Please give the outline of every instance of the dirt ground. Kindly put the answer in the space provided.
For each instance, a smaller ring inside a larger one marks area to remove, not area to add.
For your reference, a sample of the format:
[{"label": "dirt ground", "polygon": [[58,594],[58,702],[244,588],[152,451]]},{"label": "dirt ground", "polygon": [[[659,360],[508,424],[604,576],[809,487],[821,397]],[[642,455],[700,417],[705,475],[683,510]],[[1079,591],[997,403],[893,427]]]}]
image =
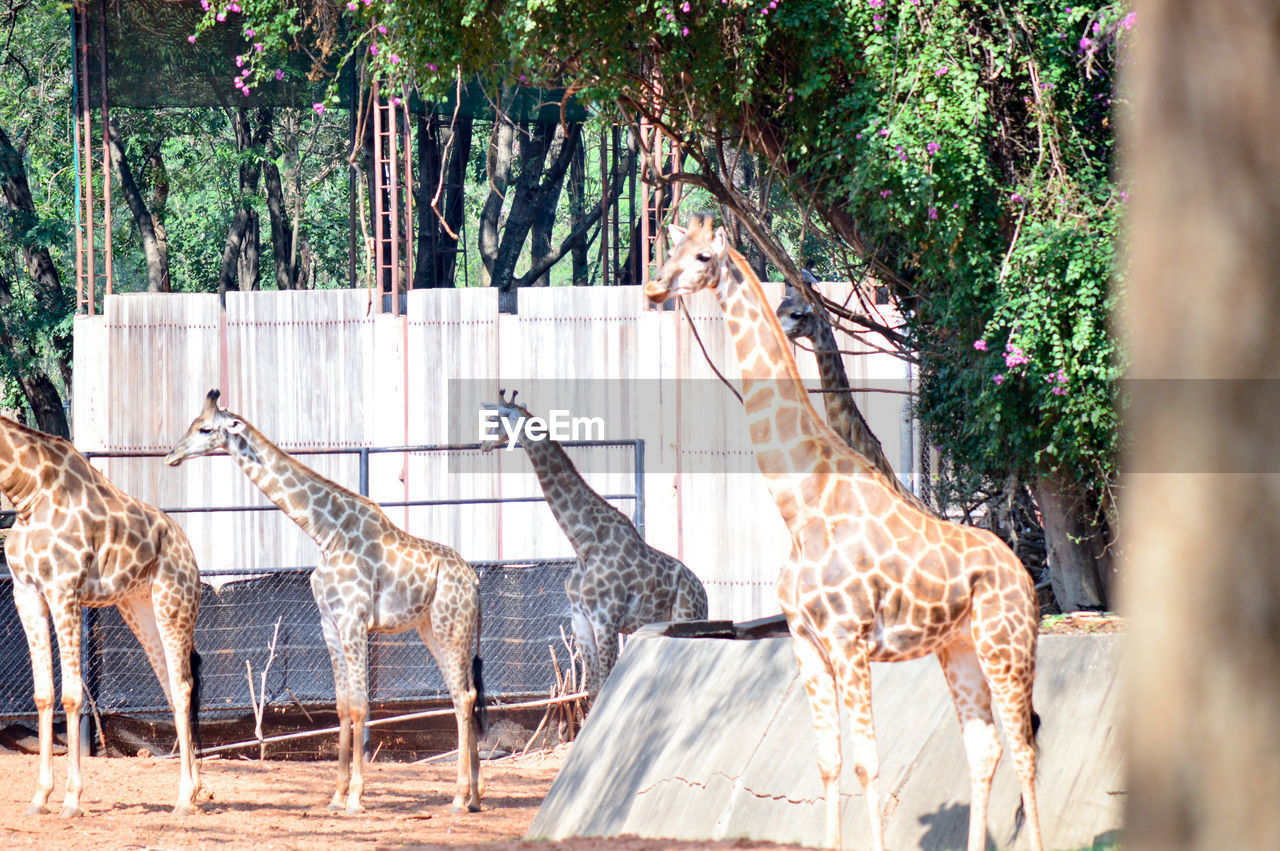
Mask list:
[{"label": "dirt ground", "polygon": [[[173,761],[147,757],[119,758],[87,757],[82,760],[84,817],[67,821],[52,815],[31,817],[23,814],[34,790],[37,757],[0,753],[0,846],[130,849],[211,847],[269,849],[430,848],[544,849],[638,851],[785,847],[745,842],[693,843],[633,838],[581,839],[555,843],[533,842],[522,839],[571,744],[558,749],[483,763],[486,789],[482,813],[449,813],[455,768],[451,761],[432,764],[372,763],[365,768],[365,813],[352,817],[330,813],[325,807],[332,792],[335,763],[205,758],[202,762],[202,785],[213,797],[202,801],[198,813],[182,819],[169,815],[176,792],[177,766]],[[54,758],[55,786],[50,805],[60,807],[65,779],[65,757]]]}]

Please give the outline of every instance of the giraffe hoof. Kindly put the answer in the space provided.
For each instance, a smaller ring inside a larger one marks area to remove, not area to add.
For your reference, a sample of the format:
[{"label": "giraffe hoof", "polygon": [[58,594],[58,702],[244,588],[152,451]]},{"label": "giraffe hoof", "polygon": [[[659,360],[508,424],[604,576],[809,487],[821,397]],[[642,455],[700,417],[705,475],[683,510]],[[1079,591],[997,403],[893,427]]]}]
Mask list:
[{"label": "giraffe hoof", "polygon": [[365,807],[359,804],[355,804],[351,805],[348,805],[345,810],[345,814],[349,816],[353,815],[357,815],[365,811]]},{"label": "giraffe hoof", "polygon": [[450,813],[457,813],[468,812],[473,813],[482,811],[479,804],[469,804],[465,806],[458,804],[453,804],[450,809]]},{"label": "giraffe hoof", "polygon": [[345,809],[345,806],[341,802],[333,801],[328,804],[326,808],[331,811],[341,811]]},{"label": "giraffe hoof", "polygon": [[171,812],[171,816],[184,817],[191,815],[192,811],[192,806],[188,805],[179,805],[175,805],[175,806]]},{"label": "giraffe hoof", "polygon": [[25,811],[25,815],[32,816],[47,814],[51,812],[45,804],[37,803],[31,803]]},{"label": "giraffe hoof", "polygon": [[78,806],[72,805],[65,805],[59,814],[59,817],[66,819],[83,817],[84,813],[83,810]]}]

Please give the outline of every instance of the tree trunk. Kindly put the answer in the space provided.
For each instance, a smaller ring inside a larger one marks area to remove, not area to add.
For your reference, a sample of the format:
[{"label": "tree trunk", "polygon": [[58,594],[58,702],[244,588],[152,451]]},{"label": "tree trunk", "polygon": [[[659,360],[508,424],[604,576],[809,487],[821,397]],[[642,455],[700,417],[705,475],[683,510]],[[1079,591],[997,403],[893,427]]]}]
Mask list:
[{"label": "tree trunk", "polygon": [[240,289],[238,271],[240,255],[249,225],[250,211],[243,207],[239,207],[229,227],[224,247],[219,277],[219,294],[224,300],[226,291],[234,291]]},{"label": "tree trunk", "polygon": [[[453,131],[443,128],[423,114],[418,119],[418,186],[414,188],[418,214],[418,235],[413,288],[453,287],[455,283],[459,240],[452,235],[461,233],[465,196],[465,170],[472,144],[472,119],[460,117],[455,121]],[[449,162],[441,164],[447,150]]]},{"label": "tree trunk", "polygon": [[[530,263],[540,265],[551,253],[553,232],[556,221],[560,197],[564,183],[564,173],[562,171],[559,179],[538,188],[543,197],[537,206],[530,233]],[[565,134],[563,125],[557,124],[548,155],[555,164],[566,154],[571,164],[581,146],[580,125],[571,125],[569,134]],[[549,265],[546,271],[532,279],[528,286],[550,286]],[[563,151],[568,144],[574,146],[567,152]]]},{"label": "tree trunk", "polygon": [[5,320],[11,309],[13,299],[11,282],[0,274],[0,349],[11,352],[17,368],[13,370],[14,376],[33,415],[37,428],[44,432],[70,438],[69,425],[59,392],[47,373],[39,366],[40,358],[30,340],[13,334]]},{"label": "tree trunk", "polygon": [[1047,562],[1052,590],[1060,608],[1065,612],[1081,610],[1103,610],[1109,608],[1110,598],[1109,591],[1113,560],[1104,529],[1105,521],[1099,522],[1097,506],[1065,472],[1044,470],[1036,479],[1033,488],[1043,521]]},{"label": "tree trunk", "polygon": [[[482,285],[491,286],[494,282],[494,273],[503,222],[502,213],[510,180],[515,133],[515,125],[500,116],[494,122],[488,145],[486,167],[490,188],[479,218],[478,244],[482,265]],[[513,93],[513,89],[503,86],[502,101],[508,100]]]},{"label": "tree trunk", "polygon": [[238,258],[236,274],[238,279],[238,286],[241,291],[256,291],[260,289],[260,216],[252,207],[245,207],[246,220]]},{"label": "tree trunk", "polygon": [[[568,183],[570,226],[571,230],[577,230],[582,224],[586,215],[585,163],[586,145],[580,141],[571,160]],[[578,242],[571,250],[572,284],[576,286],[588,285],[589,274],[588,251],[589,241],[585,239]]]},{"label": "tree trunk", "polygon": [[294,250],[293,246],[294,234],[287,215],[281,178],[279,170],[275,163],[269,160],[264,163],[264,174],[270,225],[276,287],[281,290],[290,290],[296,288],[296,270],[290,265]]},{"label": "tree trunk", "polygon": [[160,267],[162,271],[161,292],[171,292],[171,284],[169,258],[169,249],[165,224],[169,186],[167,170],[162,158],[159,144],[155,144],[149,156],[149,167],[153,175],[151,179],[153,194],[151,209],[152,224],[155,235]]},{"label": "tree trunk", "polygon": [[1131,344],[1128,371],[1132,403],[1125,417],[1133,476],[1124,494],[1130,559],[1124,591],[1131,630],[1126,650],[1127,760],[1129,771],[1124,845],[1132,850],[1280,848],[1280,573],[1277,567],[1277,521],[1280,511],[1275,431],[1280,412],[1271,377],[1280,373],[1280,288],[1276,284],[1280,260],[1280,32],[1274,3],[1264,0],[1211,3],[1174,0],[1138,4],[1140,33],[1126,69],[1134,113],[1119,150],[1128,154],[1115,172],[1132,181],[1126,225],[1131,237],[1122,338]]},{"label": "tree trunk", "polygon": [[120,141],[120,132],[117,124],[114,120],[109,122],[108,135],[112,161],[114,165],[121,192],[133,216],[141,240],[147,271],[147,292],[166,292],[169,275],[162,256],[151,212],[148,208],[136,183],[124,148]]},{"label": "tree trunk", "polygon": [[[13,147],[6,133],[0,130],[0,228],[9,239],[21,246],[23,257],[34,291],[36,302],[41,312],[50,323],[67,315],[73,308],[71,297],[64,291],[59,275],[47,248],[34,239],[39,219],[34,206],[22,157]],[[61,379],[66,387],[70,388],[72,377],[72,339],[69,331],[51,331],[51,341]],[[40,402],[48,394],[37,389],[35,401],[24,385],[24,391],[39,423],[48,423],[43,417],[53,417],[52,408],[57,407],[57,417],[62,420],[61,431],[67,431],[60,401],[54,406]],[[46,376],[34,356],[20,359],[19,376],[24,374]],[[31,341],[18,334],[5,348],[12,350],[16,339],[29,346]],[[13,296],[6,280],[5,292],[10,302]],[[45,413],[37,410],[37,405],[41,405]],[[33,378],[33,389],[39,383]]]}]

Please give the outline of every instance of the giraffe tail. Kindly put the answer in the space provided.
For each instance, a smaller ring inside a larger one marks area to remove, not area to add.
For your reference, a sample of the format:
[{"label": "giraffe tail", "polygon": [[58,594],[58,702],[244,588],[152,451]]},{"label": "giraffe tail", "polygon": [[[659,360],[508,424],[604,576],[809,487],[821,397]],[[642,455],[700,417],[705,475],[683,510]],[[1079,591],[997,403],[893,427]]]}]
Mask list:
[{"label": "giraffe tail", "polygon": [[[1015,841],[1025,822],[1025,802],[1020,795],[1018,806],[1014,816],[1014,826],[1012,834],[1007,844],[1011,844]],[[1041,724],[1041,718],[1032,707],[1030,720],[1032,735],[1032,743],[1038,749],[1038,734]],[[1036,768],[1038,774],[1039,763],[1037,759]]]},{"label": "giraffe tail", "polygon": [[197,650],[193,647],[190,654],[190,668],[192,684],[189,711],[189,720],[193,750],[197,753],[201,750],[199,735],[199,714],[201,699],[201,690],[202,678],[201,673],[202,659]]},{"label": "giraffe tail", "polygon": [[476,694],[476,701],[473,711],[473,715],[481,736],[488,730],[487,704],[483,681],[483,662],[479,654],[472,657],[472,670],[473,682]]}]

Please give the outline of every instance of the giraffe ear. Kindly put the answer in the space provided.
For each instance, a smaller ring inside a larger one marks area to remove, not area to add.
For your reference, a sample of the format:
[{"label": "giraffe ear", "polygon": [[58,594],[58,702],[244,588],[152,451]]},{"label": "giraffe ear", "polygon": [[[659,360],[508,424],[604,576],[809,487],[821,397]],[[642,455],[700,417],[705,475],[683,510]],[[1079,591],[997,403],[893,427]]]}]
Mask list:
[{"label": "giraffe ear", "polygon": [[668,235],[672,244],[675,244],[681,241],[686,235],[686,230],[675,224],[670,224],[668,227]]},{"label": "giraffe ear", "polygon": [[245,429],[246,423],[241,419],[236,417],[232,417],[225,427],[225,431],[231,434],[241,434]]},{"label": "giraffe ear", "polygon": [[718,256],[723,256],[727,253],[728,247],[728,238],[726,229],[723,226],[716,229],[714,235],[712,242],[712,248],[714,253]]}]

